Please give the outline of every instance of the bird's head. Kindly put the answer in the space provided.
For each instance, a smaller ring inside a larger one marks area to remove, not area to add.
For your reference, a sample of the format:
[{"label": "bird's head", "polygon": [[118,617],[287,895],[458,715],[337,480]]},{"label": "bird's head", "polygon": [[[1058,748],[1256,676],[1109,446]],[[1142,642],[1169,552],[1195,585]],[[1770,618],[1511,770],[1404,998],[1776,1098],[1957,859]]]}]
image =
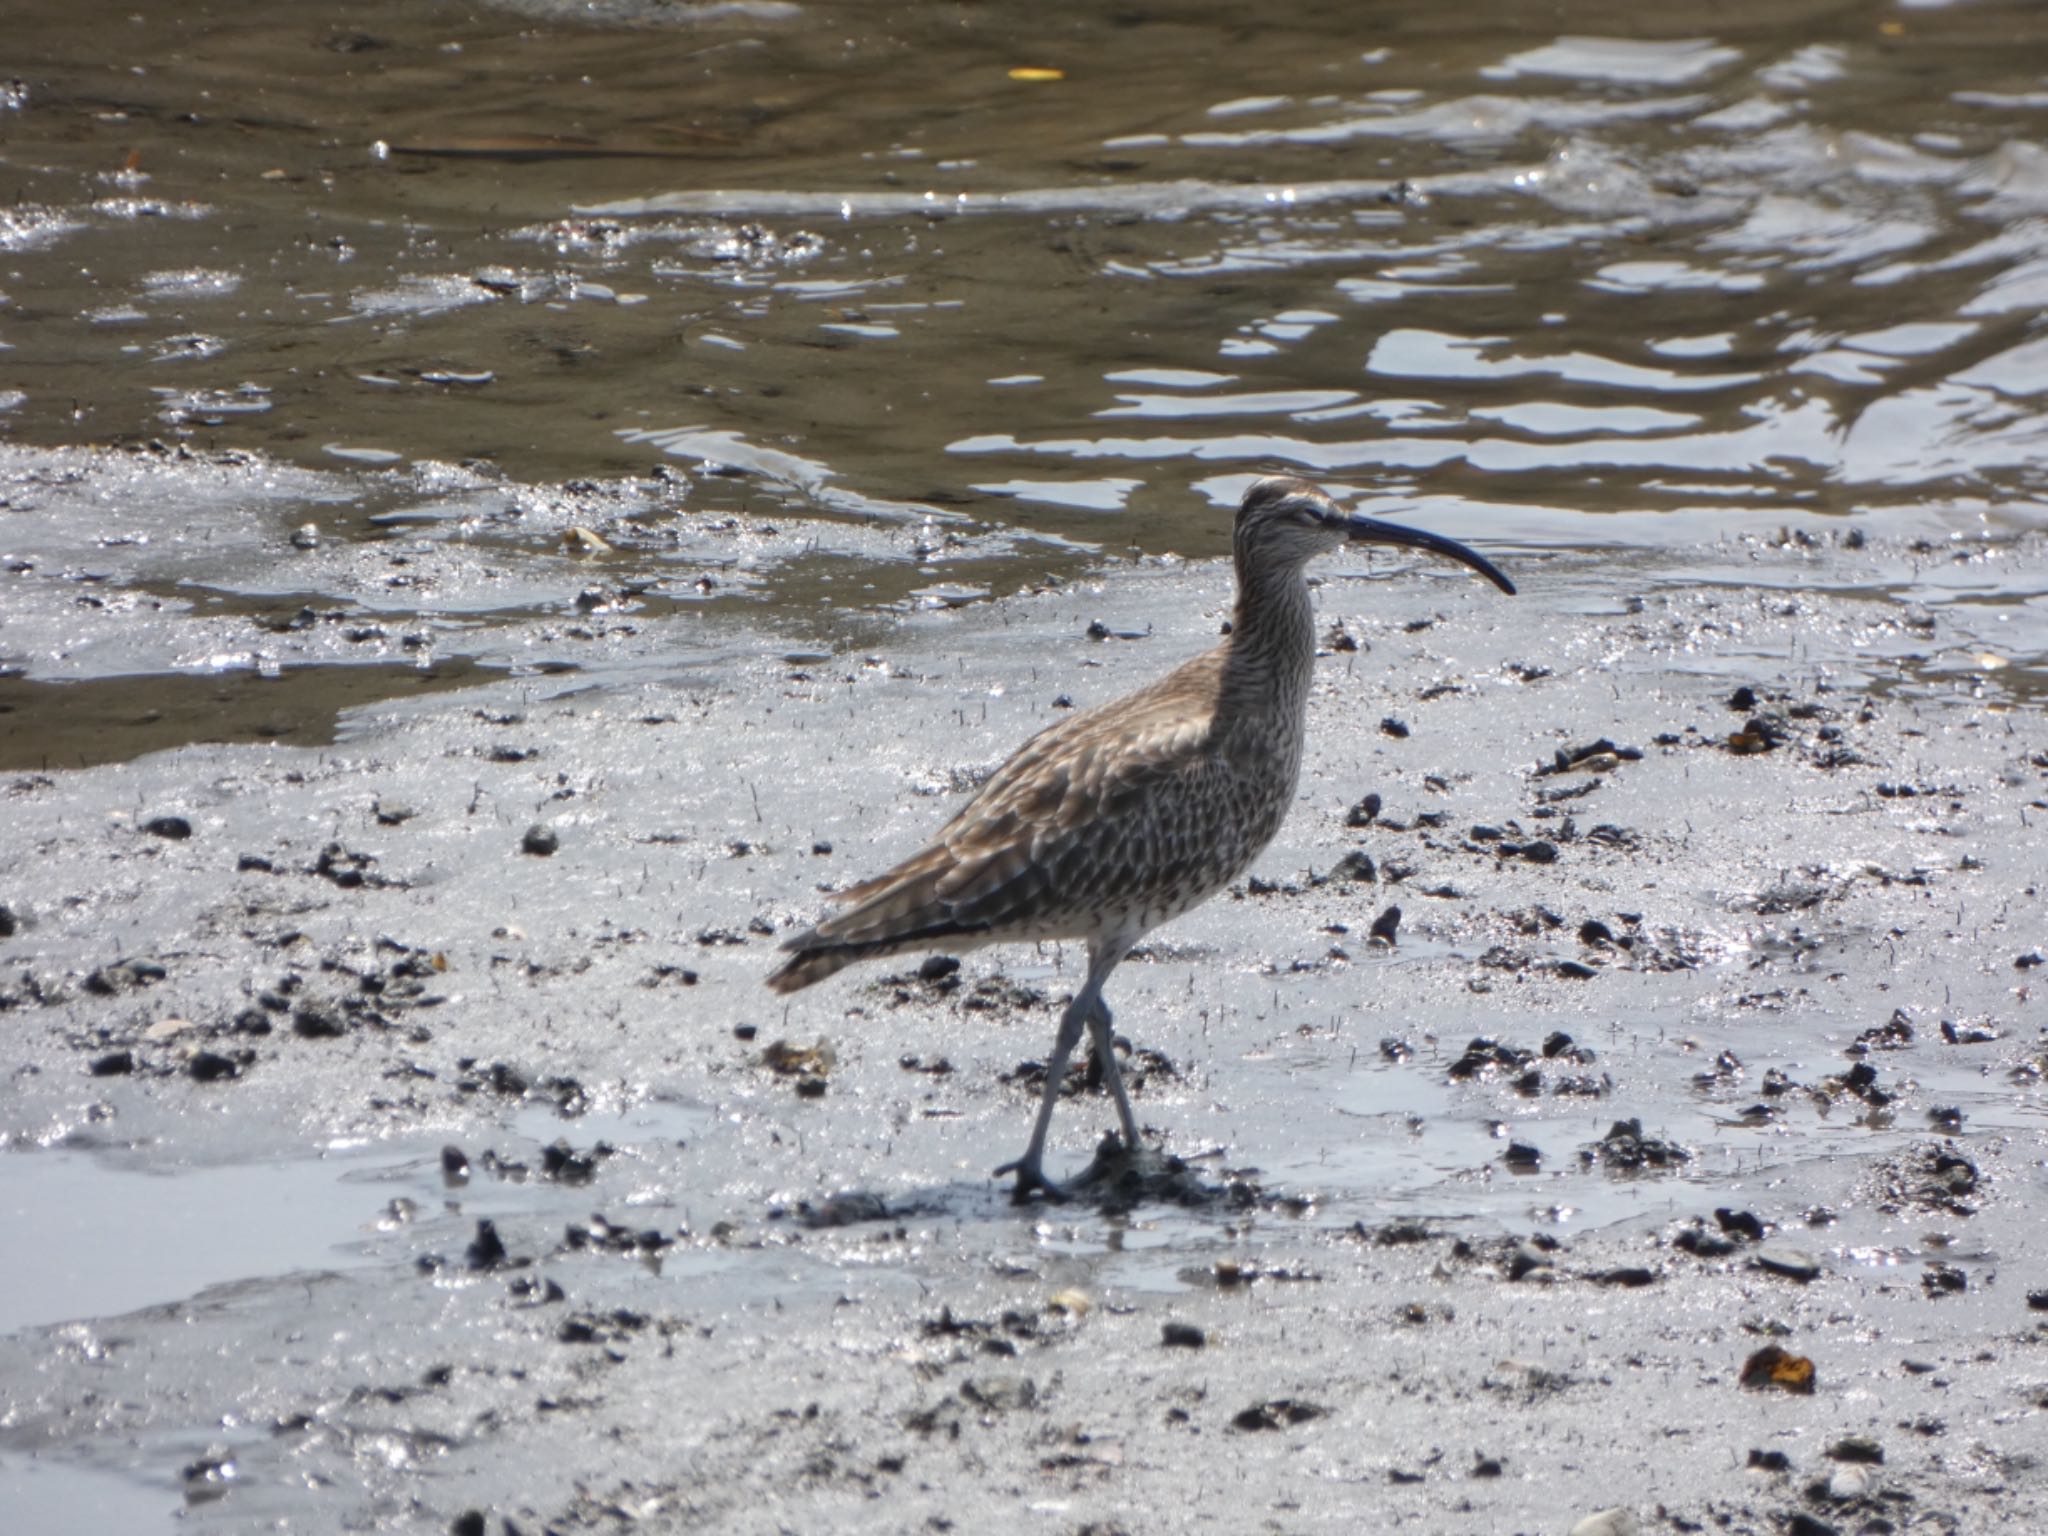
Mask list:
[{"label": "bird's head", "polygon": [[1371,543],[1422,550],[1461,562],[1483,575],[1509,595],[1515,592],[1514,584],[1488,560],[1461,543],[1436,534],[1348,512],[1315,485],[1294,477],[1274,476],[1259,479],[1247,489],[1237,514],[1233,538],[1235,555],[1242,573],[1298,570],[1307,561],[1347,543]]}]

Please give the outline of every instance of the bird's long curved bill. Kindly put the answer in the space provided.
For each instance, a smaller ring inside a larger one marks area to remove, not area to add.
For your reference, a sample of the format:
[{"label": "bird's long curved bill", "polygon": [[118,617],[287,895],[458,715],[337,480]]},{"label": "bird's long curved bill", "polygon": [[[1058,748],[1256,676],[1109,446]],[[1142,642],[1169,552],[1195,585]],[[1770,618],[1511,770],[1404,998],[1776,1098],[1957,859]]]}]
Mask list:
[{"label": "bird's long curved bill", "polygon": [[1433,533],[1353,513],[1345,519],[1344,526],[1352,542],[1371,543],[1422,550],[1457,561],[1479,572],[1505,593],[1512,595],[1517,591],[1513,582],[1482,555],[1455,540]]}]

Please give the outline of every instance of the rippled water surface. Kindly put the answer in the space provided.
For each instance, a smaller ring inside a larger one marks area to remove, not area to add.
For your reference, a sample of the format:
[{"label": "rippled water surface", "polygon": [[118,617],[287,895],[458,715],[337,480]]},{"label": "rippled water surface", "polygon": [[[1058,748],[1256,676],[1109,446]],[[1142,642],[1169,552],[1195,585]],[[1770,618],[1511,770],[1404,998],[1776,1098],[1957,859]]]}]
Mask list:
[{"label": "rippled water surface", "polygon": [[[822,566],[933,564],[928,519],[946,522],[982,587],[1014,559],[1038,569],[1092,549],[1221,550],[1224,504],[1256,466],[1288,464],[1464,535],[1556,545],[1615,543],[1610,513],[1693,514],[1627,522],[1629,545],[1811,514],[1905,513],[1937,529],[2036,521],[2047,341],[2033,334],[2048,285],[2048,28],[2035,4],[1739,3],[1703,11],[1586,4],[1118,8],[827,4],[262,7],[229,1],[177,15],[87,3],[16,18],[1,126],[0,434],[21,445],[163,442],[338,473],[356,500],[430,495],[463,474],[483,485],[680,472],[689,486],[637,510],[648,524],[722,511],[924,529],[857,546],[741,560],[775,573],[730,595],[817,603]],[[506,557],[553,549],[552,532],[468,508]],[[896,602],[925,583],[900,570],[833,603]],[[177,538],[138,504],[103,532]]]}]

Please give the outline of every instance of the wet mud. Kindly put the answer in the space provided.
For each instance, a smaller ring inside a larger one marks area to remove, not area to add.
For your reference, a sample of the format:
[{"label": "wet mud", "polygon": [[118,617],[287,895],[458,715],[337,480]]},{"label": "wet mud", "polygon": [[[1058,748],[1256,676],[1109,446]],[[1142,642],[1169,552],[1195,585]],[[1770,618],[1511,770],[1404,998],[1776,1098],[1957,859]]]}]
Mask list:
[{"label": "wet mud", "polygon": [[[1604,5],[1379,8],[1159,14],[779,5],[119,12],[89,4],[12,24],[0,121],[0,1115],[0,1505],[8,1531],[1204,1530],[1979,1532],[2048,1521],[2048,1239],[2043,1239],[2048,626],[2037,320],[2048,186],[2037,118],[2048,53],[2027,5],[1740,4],[1680,22]],[[1109,989],[1146,1158],[1121,1158],[1099,1084],[1071,1075],[1047,1161],[1072,1198],[1017,1206],[994,1169],[1020,1152],[1079,954],[1050,945],[870,964],[785,1001],[761,980],[829,893],[911,851],[1024,736],[1212,645],[1231,607],[1227,509],[1272,465],[1480,547],[1517,581],[1512,601],[1448,567],[1348,553],[1317,568],[1321,648],[1298,804],[1250,875],[1134,952]]]},{"label": "wet mud", "polygon": [[[692,1526],[972,1527],[992,1500],[1075,1530],[1169,1500],[1307,1528],[1374,1518],[1565,1528],[1626,1490],[1639,1515],[1770,1532],[1798,1513],[1841,1529],[2029,1519],[2041,1320],[2038,844],[2048,765],[2031,708],[1994,685],[1925,682],[1985,644],[1951,606],[1916,624],[1910,548],[1752,540],[1742,582],[1701,583],[1698,563],[1524,556],[1515,610],[1421,568],[1330,574],[1308,772],[1289,827],[1244,885],[1156,936],[1117,978],[1140,1120],[1184,1165],[1174,1188],[1083,1185],[1070,1203],[1017,1210],[990,1169],[1020,1146],[1073,956],[1013,950],[842,980],[786,1008],[759,986],[775,947],[832,884],[912,844],[976,770],[1061,705],[1110,695],[1214,634],[1229,588],[1221,567],[1152,562],[978,607],[905,617],[878,651],[709,665],[691,679],[530,678],[356,710],[336,746],[223,745],[8,781],[9,822],[45,876],[9,872],[10,1137],[10,1164],[15,1226],[54,1249],[0,1350],[13,1452],[159,1488],[195,1519],[249,1527],[311,1507],[428,1529],[480,1509],[521,1529]],[[105,1264],[106,1226],[216,1258],[210,1285],[175,1267],[92,1320],[61,1320],[68,1274]],[[218,1190],[216,1168],[276,1165],[320,1218],[267,1259],[277,1204]],[[1079,1173],[1112,1115],[1084,1084],[1055,1119],[1055,1175]],[[1767,1344],[1808,1365],[1810,1390],[1751,1383],[1747,1360]],[[1992,570],[2042,558],[2032,537],[1946,551]],[[54,1156],[83,1160],[47,1199],[26,1174]],[[1090,639],[1103,614],[1145,639]],[[1392,945],[1368,931],[1400,906]]]}]

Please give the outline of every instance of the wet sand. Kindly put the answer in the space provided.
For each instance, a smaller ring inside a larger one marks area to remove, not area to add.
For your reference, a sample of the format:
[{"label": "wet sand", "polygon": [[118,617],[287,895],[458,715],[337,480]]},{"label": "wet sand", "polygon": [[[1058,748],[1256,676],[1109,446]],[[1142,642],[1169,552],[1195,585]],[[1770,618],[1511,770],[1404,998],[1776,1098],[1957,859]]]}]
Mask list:
[{"label": "wet sand", "polygon": [[[1229,595],[1223,567],[1148,562],[970,608],[902,617],[872,650],[818,654],[771,634],[688,668],[669,624],[616,639],[605,665],[355,710],[331,746],[209,746],[9,781],[9,893],[10,1137],[67,1151],[69,1177],[11,1181],[15,1229],[53,1234],[0,1353],[15,1487],[79,1465],[227,1529],[319,1519],[438,1529],[477,1509],[525,1529],[652,1528],[1197,1527],[1560,1529],[1619,1502],[1652,1527],[1778,1530],[1795,1511],[1839,1529],[2017,1527],[2038,1516],[2040,1074],[2038,717],[1984,681],[1969,605],[1935,593],[1927,551],[1797,530],[1664,561],[1523,556],[1513,603],[1434,569],[1333,564],[1319,597],[1329,627],[1300,805],[1247,884],[1157,935],[1114,989],[1143,1123],[1195,1170],[1194,1203],[1014,1208],[989,1170],[1018,1146],[1073,954],[992,950],[933,980],[912,963],[852,973],[784,1005],[759,987],[777,935],[818,909],[817,891],[907,850],[978,770],[1058,708],[1109,696],[1213,637]],[[172,1265],[75,1323],[64,1300],[127,1234],[202,1256],[215,1284]],[[1077,1093],[1056,1120],[1054,1169],[1076,1171],[1111,1118],[1102,1095]],[[1944,582],[2040,560],[2032,538],[1939,550]],[[1771,1343],[1813,1363],[1812,1393],[1743,1386],[1744,1362]],[[1365,932],[1390,905],[1403,912],[1391,949]],[[221,1182],[235,1167],[276,1173],[264,1191]],[[533,824],[559,835],[551,856],[523,851]]]}]

